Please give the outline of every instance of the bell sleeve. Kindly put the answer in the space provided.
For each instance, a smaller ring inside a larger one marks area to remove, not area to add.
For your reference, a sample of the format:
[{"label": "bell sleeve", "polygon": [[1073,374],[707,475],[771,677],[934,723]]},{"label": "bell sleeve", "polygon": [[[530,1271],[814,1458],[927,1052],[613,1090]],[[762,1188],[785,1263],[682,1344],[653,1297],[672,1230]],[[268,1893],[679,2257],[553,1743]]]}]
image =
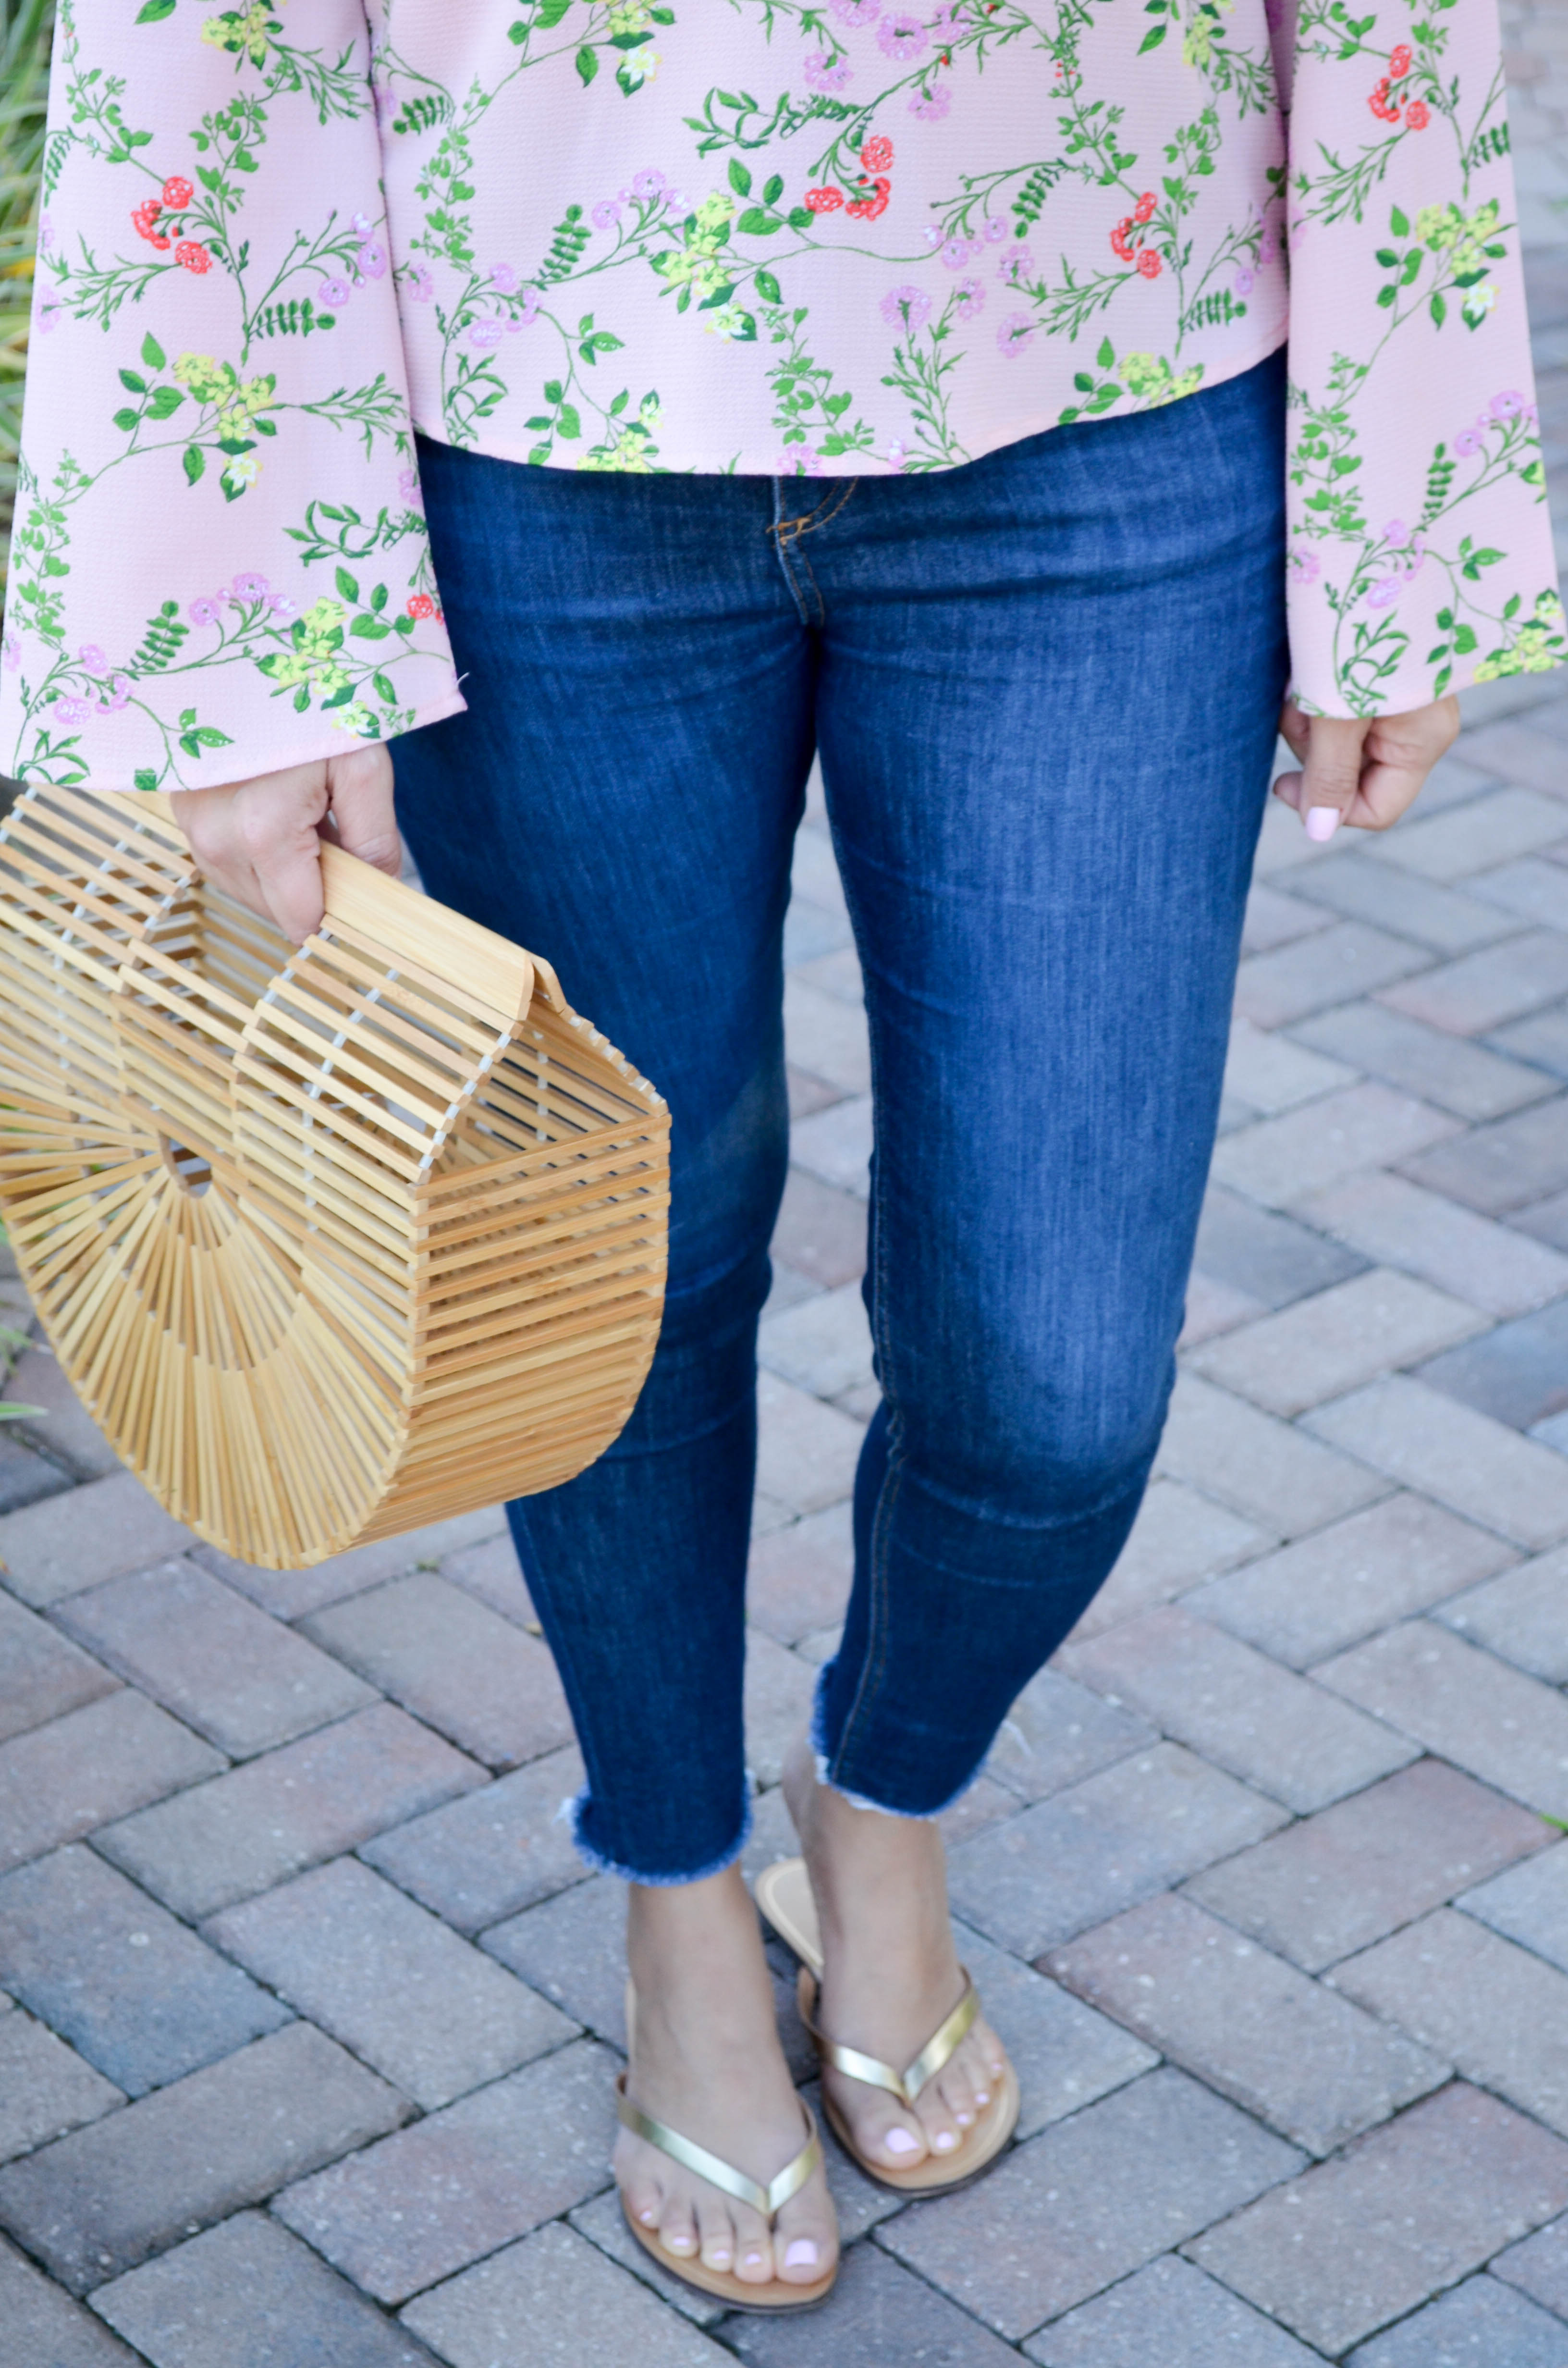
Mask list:
[{"label": "bell sleeve", "polygon": [[0,772],[108,791],[198,789],[322,757],[430,722],[461,708],[419,499],[362,0],[247,0],[214,15],[185,0],[109,7],[98,0],[61,0],[57,21],[17,509],[0,672]]},{"label": "bell sleeve", "polygon": [[1564,623],[1550,529],[1525,307],[1498,28],[1494,0],[1417,8],[1414,0],[1381,0],[1360,13],[1320,0],[1283,0],[1275,29],[1289,107],[1290,390],[1288,423],[1289,590],[1295,694],[1309,712],[1355,718],[1408,711],[1471,683],[1553,667],[1564,659]]}]

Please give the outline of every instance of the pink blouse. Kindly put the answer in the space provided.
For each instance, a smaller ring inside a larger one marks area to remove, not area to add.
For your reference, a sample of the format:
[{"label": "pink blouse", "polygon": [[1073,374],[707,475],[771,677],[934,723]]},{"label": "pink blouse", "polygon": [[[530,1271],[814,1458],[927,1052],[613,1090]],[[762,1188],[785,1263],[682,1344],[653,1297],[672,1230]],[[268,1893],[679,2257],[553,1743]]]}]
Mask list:
[{"label": "pink blouse", "polygon": [[1305,705],[1341,716],[1405,711],[1462,683],[1554,666],[1564,653],[1532,390],[1494,0],[245,0],[207,14],[211,0],[61,0],[17,518],[0,682],[0,770],[113,790],[217,784],[415,728],[462,706],[428,552],[412,432],[533,464],[597,470],[835,473],[947,468],[1043,428],[1165,404],[1244,370],[1289,338],[1290,598],[1296,688]]}]

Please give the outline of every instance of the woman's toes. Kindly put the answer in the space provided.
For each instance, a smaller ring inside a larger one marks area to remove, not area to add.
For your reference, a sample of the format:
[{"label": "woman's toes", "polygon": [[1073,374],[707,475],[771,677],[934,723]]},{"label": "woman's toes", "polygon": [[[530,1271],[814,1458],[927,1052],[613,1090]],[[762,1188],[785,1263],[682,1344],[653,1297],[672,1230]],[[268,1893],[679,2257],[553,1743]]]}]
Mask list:
[{"label": "woman's toes", "polygon": [[689,2258],[699,2251],[699,2239],[692,2201],[688,2196],[665,2198],[659,2225],[659,2239],[665,2248],[677,2258]]},{"label": "woman's toes", "polygon": [[774,2276],[773,2254],[767,2223],[748,2206],[739,2206],[734,2209],[733,2219],[736,2245],[735,2274],[746,2283],[767,2283]]},{"label": "woman's toes", "polygon": [[961,2132],[973,2126],[981,2110],[966,2067],[956,2062],[948,2066],[937,2078],[937,2089],[953,2122]]},{"label": "woman's toes", "polygon": [[859,2084],[846,2082],[837,2097],[861,2151],[872,2159],[896,2169],[909,2169],[921,2160],[926,2150],[926,2141],[919,2115],[912,2109]]},{"label": "woman's toes", "polygon": [[704,2191],[699,2194],[697,2211],[701,2260],[710,2269],[726,2271],[733,2270],[735,2258],[735,2235],[729,2203],[715,2192]]},{"label": "woman's toes", "polygon": [[777,2275],[786,2283],[810,2284],[823,2277],[833,2257],[835,2242],[831,2223],[824,2212],[821,2195],[806,2192],[782,2213],[774,2232],[773,2247]]},{"label": "woman's toes", "polygon": [[939,2160],[954,2152],[962,2142],[962,2135],[946,2103],[937,2083],[933,2083],[923,2091],[915,2108],[930,2154]]}]

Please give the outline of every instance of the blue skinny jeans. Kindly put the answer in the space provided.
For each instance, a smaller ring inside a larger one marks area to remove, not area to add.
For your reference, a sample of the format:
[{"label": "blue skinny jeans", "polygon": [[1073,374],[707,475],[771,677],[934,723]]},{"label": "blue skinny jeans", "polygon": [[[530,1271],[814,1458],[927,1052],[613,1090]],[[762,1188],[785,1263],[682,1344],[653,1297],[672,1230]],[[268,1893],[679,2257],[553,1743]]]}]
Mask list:
[{"label": "blue skinny jeans", "polygon": [[430,892],[552,960],[568,996],[665,1094],[674,1118],[668,1309],[649,1380],[617,1445],[574,1482],[509,1508],[521,1562],[568,1696],[588,1771],[576,1831],[590,1861],[643,1882],[687,1882],[729,1863],[749,1824],[742,1704],[744,1587],[756,1451],[755,1349],[788,1152],[780,952],[793,838],[815,752],[866,985],[876,1110],[866,1291],[882,1403],[866,1436],[855,1495],[855,1577],[842,1644],[819,1683],[815,1740],[835,1786],[897,1814],[937,1813],[973,1779],[1010,1704],[1101,1587],[1131,1530],[1160,1436],[1218,1107],[1239,937],[1287,664],[1282,603],[1284,370],[1282,357],[1165,408],[1045,433],[947,472],[831,480],[569,474],[426,444],[420,456],[435,555],[470,709],[396,745],[399,819]]}]

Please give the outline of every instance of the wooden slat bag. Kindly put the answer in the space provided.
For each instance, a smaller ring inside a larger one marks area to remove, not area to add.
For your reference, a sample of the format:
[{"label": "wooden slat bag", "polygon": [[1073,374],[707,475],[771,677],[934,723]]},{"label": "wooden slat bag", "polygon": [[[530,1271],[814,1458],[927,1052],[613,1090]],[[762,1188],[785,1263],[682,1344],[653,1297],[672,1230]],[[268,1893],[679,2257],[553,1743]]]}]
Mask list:
[{"label": "wooden slat bag", "polygon": [[592,1461],[623,1427],[649,1366],[662,1312],[668,1204],[668,1116],[660,1097],[564,999],[548,964],[331,848],[324,851],[326,917],[302,949],[202,883],[163,797],[102,797],[42,786],[27,790],[0,827],[0,1204],[21,1270],[62,1368],[119,1453],[174,1516],[233,1556],[271,1567],[303,1567],[344,1548],[566,1480]]}]

